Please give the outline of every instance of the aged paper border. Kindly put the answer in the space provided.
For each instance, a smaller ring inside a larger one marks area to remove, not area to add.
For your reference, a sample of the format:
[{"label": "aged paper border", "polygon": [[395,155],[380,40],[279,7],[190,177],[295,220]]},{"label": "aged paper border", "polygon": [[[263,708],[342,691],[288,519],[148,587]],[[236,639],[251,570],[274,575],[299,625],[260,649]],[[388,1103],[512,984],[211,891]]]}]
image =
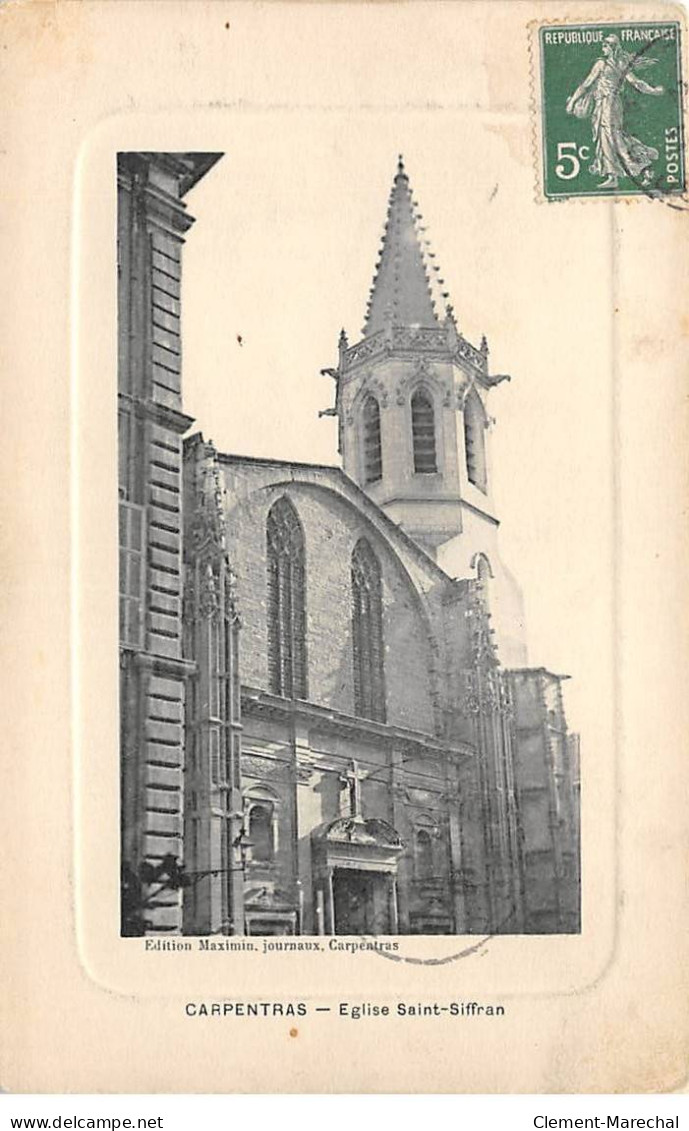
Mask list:
[{"label": "aged paper border", "polygon": [[[6,569],[8,752],[3,808],[10,849],[5,893],[15,934],[5,945],[11,977],[7,997],[12,1038],[3,1054],[2,1083],[12,1090],[149,1091],[279,1090],[578,1091],[667,1090],[682,1083],[688,1035],[682,959],[687,911],[680,843],[685,841],[682,666],[686,627],[680,596],[686,417],[676,326],[686,331],[680,274],[684,217],[667,210],[611,212],[617,302],[611,316],[616,362],[620,582],[618,623],[621,759],[619,779],[617,946],[609,964],[611,930],[599,931],[592,950],[583,939],[548,940],[550,950],[579,948],[585,959],[566,985],[559,952],[550,985],[538,940],[517,940],[532,952],[518,961],[521,999],[500,1030],[485,1026],[460,1031],[445,1022],[389,1026],[381,1043],[380,1030],[361,1022],[346,1029],[332,1018],[301,1026],[296,1040],[281,1021],[238,1029],[221,1020],[189,1024],[170,983],[180,978],[124,952],[131,940],[113,942],[114,914],[95,923],[92,911],[113,906],[112,844],[93,833],[109,824],[118,768],[111,749],[94,747],[98,762],[86,764],[80,721],[84,707],[91,709],[89,738],[116,734],[113,695],[93,680],[117,678],[111,578],[100,593],[77,588],[111,666],[105,677],[90,655],[86,683],[71,702],[69,640],[83,625],[70,603],[70,519],[93,579],[99,553],[114,541],[114,526],[101,503],[114,465],[114,400],[68,382],[69,356],[114,370],[113,315],[85,326],[79,297],[69,290],[77,269],[81,295],[104,270],[83,252],[70,217],[91,217],[102,208],[104,182],[81,177],[85,138],[112,128],[105,120],[120,106],[116,44],[138,60],[162,28],[156,5],[136,5],[139,44],[132,42],[131,27],[106,4],[34,4],[6,10],[3,46],[14,52],[5,79],[10,113],[4,159],[12,173],[4,217],[6,239],[17,240],[22,255],[3,264],[7,323],[2,348],[11,391],[6,444],[3,448],[5,528],[10,533]],[[289,964],[256,981],[249,972],[206,970],[193,992],[280,997],[320,992],[313,967]],[[239,21],[259,18],[254,8],[168,4],[164,19],[200,41],[212,34],[220,8]],[[504,952],[502,984],[491,951],[476,958],[475,992],[513,994],[515,957],[496,939]],[[157,148],[217,148],[179,105],[171,129],[156,127]],[[360,961],[350,984],[363,999],[371,989],[398,995],[394,967],[383,974]],[[405,996],[426,999],[440,992],[430,978],[406,984]],[[111,80],[84,105],[83,84],[95,71]],[[129,132],[129,148],[150,148],[151,126]],[[164,90],[172,60],[162,56],[152,87]],[[305,9],[272,8],[270,20],[304,18]],[[558,10],[519,5],[521,20]],[[501,27],[496,5],[491,5],[491,31]],[[74,741],[80,748],[79,770],[74,777]],[[606,908],[585,908],[589,923]],[[84,495],[84,471],[97,473]],[[324,32],[314,24],[312,50]],[[103,459],[104,435],[109,425],[108,458]],[[69,411],[76,393],[81,411]]]}]

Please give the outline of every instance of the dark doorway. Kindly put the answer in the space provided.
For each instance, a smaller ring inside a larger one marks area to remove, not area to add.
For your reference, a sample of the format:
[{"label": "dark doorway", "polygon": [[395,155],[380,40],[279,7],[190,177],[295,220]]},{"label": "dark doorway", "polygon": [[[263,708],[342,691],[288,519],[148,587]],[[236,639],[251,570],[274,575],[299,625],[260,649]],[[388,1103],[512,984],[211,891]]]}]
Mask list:
[{"label": "dark doorway", "polygon": [[391,934],[390,895],[390,878],[388,874],[351,869],[335,869],[333,877],[333,893],[335,909],[335,934],[340,935]]}]

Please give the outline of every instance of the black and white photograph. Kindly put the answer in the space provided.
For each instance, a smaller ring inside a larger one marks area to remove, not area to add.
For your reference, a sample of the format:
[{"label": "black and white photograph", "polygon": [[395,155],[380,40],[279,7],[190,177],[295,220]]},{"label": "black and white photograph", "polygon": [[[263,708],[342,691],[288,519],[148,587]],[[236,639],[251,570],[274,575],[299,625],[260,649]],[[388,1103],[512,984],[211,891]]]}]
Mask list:
[{"label": "black and white photograph", "polygon": [[[354,284],[360,273],[321,255],[319,288],[350,286],[364,321],[335,330],[338,311],[328,302],[301,311],[305,324],[332,331],[329,354],[304,360],[322,380],[322,409],[309,412],[289,357],[270,376],[292,396],[293,457],[251,449],[270,399],[247,422],[238,451],[214,444],[218,431],[252,389],[243,363],[229,359],[222,390],[200,419],[186,397],[185,305],[222,286],[214,258],[191,283],[183,268],[199,229],[215,226],[208,201],[192,220],[196,185],[206,178],[234,197],[243,172],[229,152],[119,152],[118,157],[118,373],[122,935],[153,936],[572,934],[580,931],[580,737],[566,717],[562,673],[545,654],[529,659],[522,589],[502,560],[497,531],[504,520],[494,491],[494,433],[511,428],[510,334],[500,334],[497,367],[488,337],[464,329],[461,294],[451,293],[402,154],[391,156],[388,199],[369,191],[382,223],[380,243],[343,210],[340,235],[370,261],[372,281],[367,294]],[[259,326],[242,327],[230,283],[222,321],[207,315],[202,332],[249,355]],[[240,216],[225,269],[242,278],[249,237]],[[280,177],[261,195],[267,228],[281,226]],[[285,221],[305,244],[309,239],[309,188],[302,213]],[[267,278],[260,319],[268,326],[275,294]],[[492,235],[468,229],[463,240],[486,243]],[[309,432],[322,417],[320,444],[309,447]],[[359,195],[369,193],[365,169],[356,169]],[[264,257],[264,272],[282,269]]]}]

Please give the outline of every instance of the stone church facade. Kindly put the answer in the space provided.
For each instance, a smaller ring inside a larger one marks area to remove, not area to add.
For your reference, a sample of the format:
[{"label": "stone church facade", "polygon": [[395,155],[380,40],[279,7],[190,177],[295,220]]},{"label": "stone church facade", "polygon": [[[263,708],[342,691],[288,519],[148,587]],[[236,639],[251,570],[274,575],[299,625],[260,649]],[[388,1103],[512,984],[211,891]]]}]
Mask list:
[{"label": "stone church facade", "polygon": [[490,462],[490,428],[507,377],[492,373],[487,342],[472,345],[461,332],[427,248],[402,160],[395,175],[362,338],[351,345],[342,331],[335,365],[323,371],[333,382],[341,467],[221,454],[192,428],[181,401],[180,287],[182,242],[191,222],[183,198],[219,155],[137,153],[119,158],[120,510],[123,933],[340,934],[572,933],[580,929],[578,745],[565,720],[559,675],[527,664],[520,590],[500,561]]}]

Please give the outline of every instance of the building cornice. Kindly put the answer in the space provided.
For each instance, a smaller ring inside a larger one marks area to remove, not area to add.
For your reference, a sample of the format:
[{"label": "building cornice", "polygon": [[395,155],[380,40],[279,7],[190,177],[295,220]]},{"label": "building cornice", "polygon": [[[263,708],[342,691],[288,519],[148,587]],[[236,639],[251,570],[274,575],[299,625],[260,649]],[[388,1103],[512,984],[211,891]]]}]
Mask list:
[{"label": "building cornice", "polygon": [[544,667],[522,667],[520,668],[511,668],[505,669],[507,674],[518,675],[538,675],[558,681],[564,681],[573,678],[567,674],[561,674],[555,673]]},{"label": "building cornice", "polygon": [[242,711],[244,715],[271,717],[285,722],[292,721],[309,722],[323,730],[330,730],[341,735],[368,739],[377,742],[382,742],[396,749],[419,749],[464,760],[475,756],[475,750],[468,744],[448,744],[437,736],[401,727],[352,716],[333,709],[302,700],[289,700],[264,690],[242,685]]},{"label": "building cornice", "polygon": [[145,172],[149,166],[156,166],[177,180],[179,199],[184,197],[190,190],[223,156],[223,152],[176,152],[148,151],[129,151],[118,153],[118,177],[123,178],[129,173],[131,178],[141,172]]},{"label": "building cornice", "polygon": [[194,423],[194,418],[168,406],[146,399],[139,398],[125,392],[118,392],[118,400],[128,404],[136,413],[149,419],[181,435],[188,431]]},{"label": "building cornice", "polygon": [[121,647],[120,651],[122,664],[127,660],[141,670],[150,672],[155,675],[176,677],[184,681],[197,674],[198,666],[196,661],[181,658],[165,656],[145,651],[139,651]]},{"label": "building cornice", "polygon": [[444,328],[394,326],[389,329],[379,331],[342,350],[339,370],[323,371],[336,376],[344,383],[351,379],[363,364],[389,357],[407,361],[417,361],[420,354],[434,360],[469,368],[472,377],[486,390],[512,378],[506,374],[493,374],[489,373],[488,350],[484,337],[480,348],[476,348],[461,334],[455,331],[450,333]]},{"label": "building cornice", "polygon": [[461,507],[468,510],[491,523],[497,527],[500,525],[500,521],[492,515],[463,498],[459,500]]},{"label": "building cornice", "polygon": [[[456,496],[448,495],[421,494],[417,495],[384,497],[378,504],[382,507],[402,503],[406,505],[420,504],[421,505],[433,504],[458,506],[462,505],[462,500]],[[434,474],[428,476],[429,479],[436,480],[440,478],[440,473]]]}]

